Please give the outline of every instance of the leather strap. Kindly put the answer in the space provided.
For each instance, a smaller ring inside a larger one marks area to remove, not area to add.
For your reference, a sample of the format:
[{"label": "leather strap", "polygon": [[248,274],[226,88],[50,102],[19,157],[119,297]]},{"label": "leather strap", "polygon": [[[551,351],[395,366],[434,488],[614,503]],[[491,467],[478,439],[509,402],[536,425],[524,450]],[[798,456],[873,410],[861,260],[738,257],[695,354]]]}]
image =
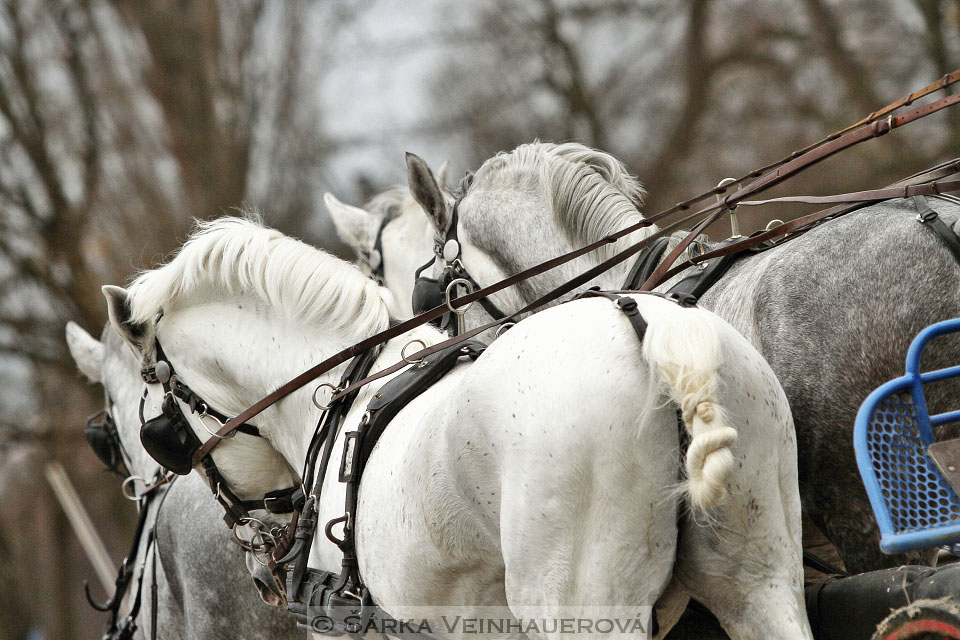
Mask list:
[{"label": "leather strap", "polygon": [[657,285],[679,256],[700,233],[722,213],[733,208],[741,201],[757,192],[770,188],[803,170],[843,150],[869,139],[878,137],[922,117],[951,106],[960,102],[960,93],[917,108],[899,116],[889,115],[886,120],[873,121],[870,125],[850,131],[823,144],[797,156],[776,169],[763,174],[753,182],[722,198],[717,205],[704,208],[701,212],[713,211],[708,218],[695,227],[693,231],[673,250],[644,284],[640,290],[651,290]]},{"label": "leather strap", "polygon": [[960,180],[898,187],[870,190],[823,196],[793,196],[753,201],[744,201],[737,204],[737,206],[757,206],[776,203],[830,204],[856,202],[870,202],[886,200],[897,198],[905,198],[923,195],[939,195],[941,191],[947,192],[960,189]]},{"label": "leather strap", "polygon": [[[793,232],[799,233],[819,223],[869,205],[871,201],[857,201],[849,204],[835,207],[806,215],[774,228],[749,237],[734,244],[719,248],[690,259],[673,267],[663,275],[659,281],[652,285],[656,287],[691,266],[719,257],[753,248],[777,238],[784,237]],[[957,173],[960,169],[960,159],[955,159],[941,164],[903,179],[888,187],[897,192],[899,198],[904,185],[915,185],[927,183]],[[943,195],[945,182],[933,189]]]},{"label": "leather strap", "polygon": [[960,239],[954,231],[945,223],[940,218],[937,212],[930,208],[926,200],[923,196],[915,196],[913,199],[918,211],[917,220],[925,224],[938,234],[945,243],[956,259],[960,262]]},{"label": "leather strap", "polygon": [[[877,137],[915,120],[960,102],[960,94],[949,96],[896,117],[891,115],[884,121],[874,120],[871,124],[836,137],[832,136],[820,146],[815,145],[804,152],[796,152],[780,163],[774,163],[778,168],[759,176],[754,182],[723,198],[718,204],[707,206],[683,218],[604,262],[605,270],[617,265],[650,243],[688,221],[707,216],[670,254],[641,288],[648,291],[663,275],[677,258],[704,229],[737,202],[774,185],[804,169],[844,149],[871,138]],[[446,304],[435,308],[359,342],[326,359],[286,383],[229,421],[216,432],[223,437],[282,398],[297,390],[326,372],[371,347],[385,342],[446,313]],[[458,307],[479,300],[524,280],[564,264],[638,230],[650,226],[667,215],[690,208],[690,204],[701,201],[712,194],[721,194],[727,192],[727,186],[717,188],[604,237],[593,243],[525,270],[499,282],[451,301]],[[564,295],[586,281],[576,278],[512,315],[516,317]],[[195,465],[220,441],[213,437],[195,452]],[[462,342],[496,325],[498,321],[458,336]],[[448,346],[454,342],[446,341],[414,355],[422,357],[436,351],[435,347]],[[590,270],[594,277],[604,271]],[[399,362],[393,372],[406,365]],[[960,76],[948,80],[954,83]],[[884,109],[898,108],[891,105]],[[757,171],[745,177],[753,177]]]},{"label": "leather strap", "polygon": [[622,287],[623,290],[635,290],[649,277],[656,267],[665,250],[669,243],[669,238],[661,238],[652,244],[647,246],[637,257],[628,274]]}]

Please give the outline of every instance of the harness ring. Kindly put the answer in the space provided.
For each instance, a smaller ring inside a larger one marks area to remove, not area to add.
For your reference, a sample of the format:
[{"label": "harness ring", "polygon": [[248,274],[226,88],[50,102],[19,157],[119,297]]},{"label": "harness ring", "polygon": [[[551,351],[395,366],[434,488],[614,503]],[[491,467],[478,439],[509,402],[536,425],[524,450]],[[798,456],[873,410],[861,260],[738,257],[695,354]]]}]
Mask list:
[{"label": "harness ring", "polygon": [[409,342],[402,347],[401,352],[401,358],[404,362],[408,364],[415,365],[420,364],[423,360],[423,358],[415,360],[411,360],[406,354],[407,348],[414,344],[420,344],[420,350],[427,348],[427,346],[425,342],[419,339],[414,339]]},{"label": "harness ring", "polygon": [[[138,480],[146,486],[146,481],[139,476],[131,475],[124,480],[121,486],[121,492],[124,497],[125,498],[131,501],[139,502],[142,498],[142,496],[137,496],[136,491],[135,482]],[[128,492],[128,487],[133,486],[132,493]]]},{"label": "harness ring", "polygon": [[[336,395],[342,388],[329,383],[322,383],[316,387],[312,395],[312,401],[315,406],[322,411],[328,411],[332,406],[332,396]],[[331,389],[331,404],[325,405],[320,404],[316,397],[317,392],[324,387]]]},{"label": "harness ring", "polygon": [[222,436],[215,432],[211,431],[206,425],[203,418],[211,418],[222,428],[225,423],[221,422],[218,418],[208,413],[208,407],[204,404],[202,404],[202,410],[198,412],[198,416],[200,419],[200,423],[206,432],[213,437],[220,439],[220,440],[229,439],[236,435],[237,431],[234,431],[227,435]]},{"label": "harness ring", "polygon": [[464,313],[473,305],[473,301],[461,307],[454,307],[452,303],[452,294],[455,293],[455,287],[462,284],[467,289],[467,295],[474,292],[473,286],[471,282],[464,278],[458,278],[451,281],[447,286],[445,290],[446,304],[447,308],[452,312],[459,315]]}]

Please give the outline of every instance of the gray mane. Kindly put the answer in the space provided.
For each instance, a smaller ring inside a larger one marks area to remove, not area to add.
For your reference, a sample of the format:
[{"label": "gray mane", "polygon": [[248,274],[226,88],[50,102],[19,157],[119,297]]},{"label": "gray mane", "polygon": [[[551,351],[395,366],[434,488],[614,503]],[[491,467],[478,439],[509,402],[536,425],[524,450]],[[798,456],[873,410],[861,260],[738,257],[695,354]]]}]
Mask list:
[{"label": "gray mane", "polygon": [[[638,180],[630,174],[624,164],[609,154],[575,143],[552,144],[535,141],[518,147],[512,151],[498,154],[484,163],[478,171],[472,186],[488,186],[498,188],[508,185],[525,190],[544,190],[561,229],[574,246],[582,246],[635,222],[641,217],[638,209],[646,193]],[[639,238],[634,236],[621,240],[601,250],[600,254],[612,255]]]}]

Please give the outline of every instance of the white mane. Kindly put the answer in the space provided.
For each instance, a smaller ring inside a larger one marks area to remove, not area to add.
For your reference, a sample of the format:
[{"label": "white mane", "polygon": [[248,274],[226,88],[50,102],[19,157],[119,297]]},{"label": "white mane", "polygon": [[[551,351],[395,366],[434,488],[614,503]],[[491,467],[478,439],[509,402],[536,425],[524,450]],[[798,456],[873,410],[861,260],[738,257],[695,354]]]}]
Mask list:
[{"label": "white mane", "polygon": [[383,217],[381,225],[401,215],[412,206],[419,208],[407,185],[395,185],[387,190],[374,196],[362,207],[371,214]]},{"label": "white mane", "polygon": [[272,229],[265,228],[259,221],[234,217],[224,217],[217,220],[197,223],[194,232],[172,260],[157,269],[140,274],[130,285],[132,321],[150,322],[161,309],[169,310],[183,304],[232,296],[250,296],[292,319],[321,322],[329,328],[368,336],[388,326],[392,298],[388,292],[366,277],[353,265]]},{"label": "white mane", "polygon": [[[512,151],[500,153],[485,162],[476,175],[475,184],[502,185],[504,181],[514,180],[520,188],[536,189],[546,187],[546,192],[561,228],[574,246],[582,246],[635,222],[641,217],[638,209],[646,193],[637,179],[631,175],[625,165],[610,154],[595,150],[578,143],[553,144],[536,141],[518,147]],[[600,251],[611,255],[637,239],[628,237]],[[531,178],[539,181],[532,184]]]}]

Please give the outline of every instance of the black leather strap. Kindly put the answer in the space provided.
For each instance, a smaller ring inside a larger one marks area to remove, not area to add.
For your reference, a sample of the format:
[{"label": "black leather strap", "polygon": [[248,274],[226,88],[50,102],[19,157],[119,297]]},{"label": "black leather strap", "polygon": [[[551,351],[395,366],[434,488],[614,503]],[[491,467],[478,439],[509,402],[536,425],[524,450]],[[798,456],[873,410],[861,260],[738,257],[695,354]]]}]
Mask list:
[{"label": "black leather strap", "polygon": [[639,253],[632,266],[626,278],[622,287],[623,290],[636,290],[652,273],[656,268],[665,250],[669,243],[669,238],[663,237],[658,239],[653,243],[647,246]]},{"label": "black leather strap", "polygon": [[603,291],[598,288],[591,288],[579,295],[578,298],[599,297],[603,297],[613,301],[616,306],[626,315],[634,329],[642,344],[648,325],[640,313],[636,302],[633,298],[619,295],[608,291]]},{"label": "black leather strap", "polygon": [[[367,414],[361,427],[354,434],[356,450],[345,449],[345,456],[342,463],[340,478],[342,482],[354,481],[358,483],[367,460],[373,448],[389,422],[412,400],[422,394],[448,373],[454,367],[461,357],[469,357],[475,360],[486,348],[486,344],[475,339],[451,347],[426,357],[420,364],[411,367],[391,380],[378,390],[367,406]],[[347,458],[348,454],[353,454],[351,459]]]},{"label": "black leather strap", "polygon": [[940,218],[937,212],[930,208],[925,196],[914,196],[913,200],[918,210],[917,220],[923,223],[938,234],[943,240],[956,259],[960,262],[960,239],[954,231],[945,223]]}]

